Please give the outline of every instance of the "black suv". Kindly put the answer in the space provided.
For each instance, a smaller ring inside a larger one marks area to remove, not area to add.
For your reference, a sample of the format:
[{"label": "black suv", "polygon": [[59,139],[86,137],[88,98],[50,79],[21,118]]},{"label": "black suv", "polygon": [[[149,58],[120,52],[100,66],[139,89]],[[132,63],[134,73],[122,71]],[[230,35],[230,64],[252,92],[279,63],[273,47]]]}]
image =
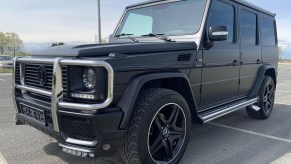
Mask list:
[{"label": "black suv", "polygon": [[185,151],[189,140],[192,122],[203,124],[237,110],[245,108],[249,116],[258,119],[267,119],[271,114],[274,104],[277,74],[278,52],[278,44],[275,18],[275,14],[240,0],[156,0],[128,6],[108,44],[99,44],[72,46],[57,46],[44,51],[35,52],[30,58],[14,58],[13,95],[16,109],[16,124],[28,124],[56,139],[64,152],[83,157],[95,157],[110,156],[119,151],[127,163],[178,163]]}]

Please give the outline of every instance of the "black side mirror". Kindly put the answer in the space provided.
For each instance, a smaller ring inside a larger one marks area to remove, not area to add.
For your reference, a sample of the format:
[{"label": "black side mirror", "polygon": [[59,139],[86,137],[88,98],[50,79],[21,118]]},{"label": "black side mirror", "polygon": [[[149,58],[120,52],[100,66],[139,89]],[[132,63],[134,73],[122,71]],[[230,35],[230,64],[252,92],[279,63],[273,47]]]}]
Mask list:
[{"label": "black side mirror", "polygon": [[228,31],[226,26],[212,26],[214,27],[210,27],[209,30],[209,40],[212,41],[223,41],[227,40],[228,36]]}]

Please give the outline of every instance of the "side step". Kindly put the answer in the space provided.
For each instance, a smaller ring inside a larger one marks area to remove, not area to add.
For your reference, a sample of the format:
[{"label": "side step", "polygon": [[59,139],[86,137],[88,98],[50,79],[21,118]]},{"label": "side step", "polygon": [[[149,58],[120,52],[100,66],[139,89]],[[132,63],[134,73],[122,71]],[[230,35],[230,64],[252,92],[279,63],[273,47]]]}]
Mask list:
[{"label": "side step", "polygon": [[247,99],[243,100],[233,103],[227,104],[227,105],[216,108],[202,112],[198,114],[200,118],[202,121],[202,123],[206,123],[218,118],[222,116],[226,115],[230,113],[238,110],[245,107],[252,105],[258,101],[258,98],[255,98],[251,99]]}]

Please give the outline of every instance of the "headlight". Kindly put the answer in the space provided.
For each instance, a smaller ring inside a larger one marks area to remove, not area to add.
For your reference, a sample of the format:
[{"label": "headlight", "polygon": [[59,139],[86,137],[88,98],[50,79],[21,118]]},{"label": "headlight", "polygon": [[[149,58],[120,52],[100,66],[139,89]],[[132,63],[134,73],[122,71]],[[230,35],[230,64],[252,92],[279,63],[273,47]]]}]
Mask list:
[{"label": "headlight", "polygon": [[84,86],[88,89],[93,89],[95,87],[96,83],[96,75],[93,69],[91,68],[86,68],[83,72],[83,82]]}]

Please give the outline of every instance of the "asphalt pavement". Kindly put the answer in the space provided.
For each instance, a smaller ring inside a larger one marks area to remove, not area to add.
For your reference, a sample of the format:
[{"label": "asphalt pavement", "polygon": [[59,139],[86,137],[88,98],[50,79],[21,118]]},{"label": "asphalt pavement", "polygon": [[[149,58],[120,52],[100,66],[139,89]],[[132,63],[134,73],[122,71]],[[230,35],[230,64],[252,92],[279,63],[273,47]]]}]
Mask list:
[{"label": "asphalt pavement", "polygon": [[[278,164],[291,163],[291,70],[291,66],[279,66],[279,75],[276,96],[276,102],[272,116],[267,120],[256,120],[249,118],[244,110],[240,110],[218,119],[205,125],[193,125],[191,132],[191,138],[186,153],[180,164],[191,164],[193,163],[200,164],[263,164],[271,163]],[[11,97],[11,75],[0,75],[0,164],[27,164],[80,163],[103,163],[101,164],[121,163],[121,159],[118,155],[114,157],[98,159],[82,158],[69,155],[62,152],[56,141],[36,130],[26,125],[16,126],[14,122],[15,111]]]}]

